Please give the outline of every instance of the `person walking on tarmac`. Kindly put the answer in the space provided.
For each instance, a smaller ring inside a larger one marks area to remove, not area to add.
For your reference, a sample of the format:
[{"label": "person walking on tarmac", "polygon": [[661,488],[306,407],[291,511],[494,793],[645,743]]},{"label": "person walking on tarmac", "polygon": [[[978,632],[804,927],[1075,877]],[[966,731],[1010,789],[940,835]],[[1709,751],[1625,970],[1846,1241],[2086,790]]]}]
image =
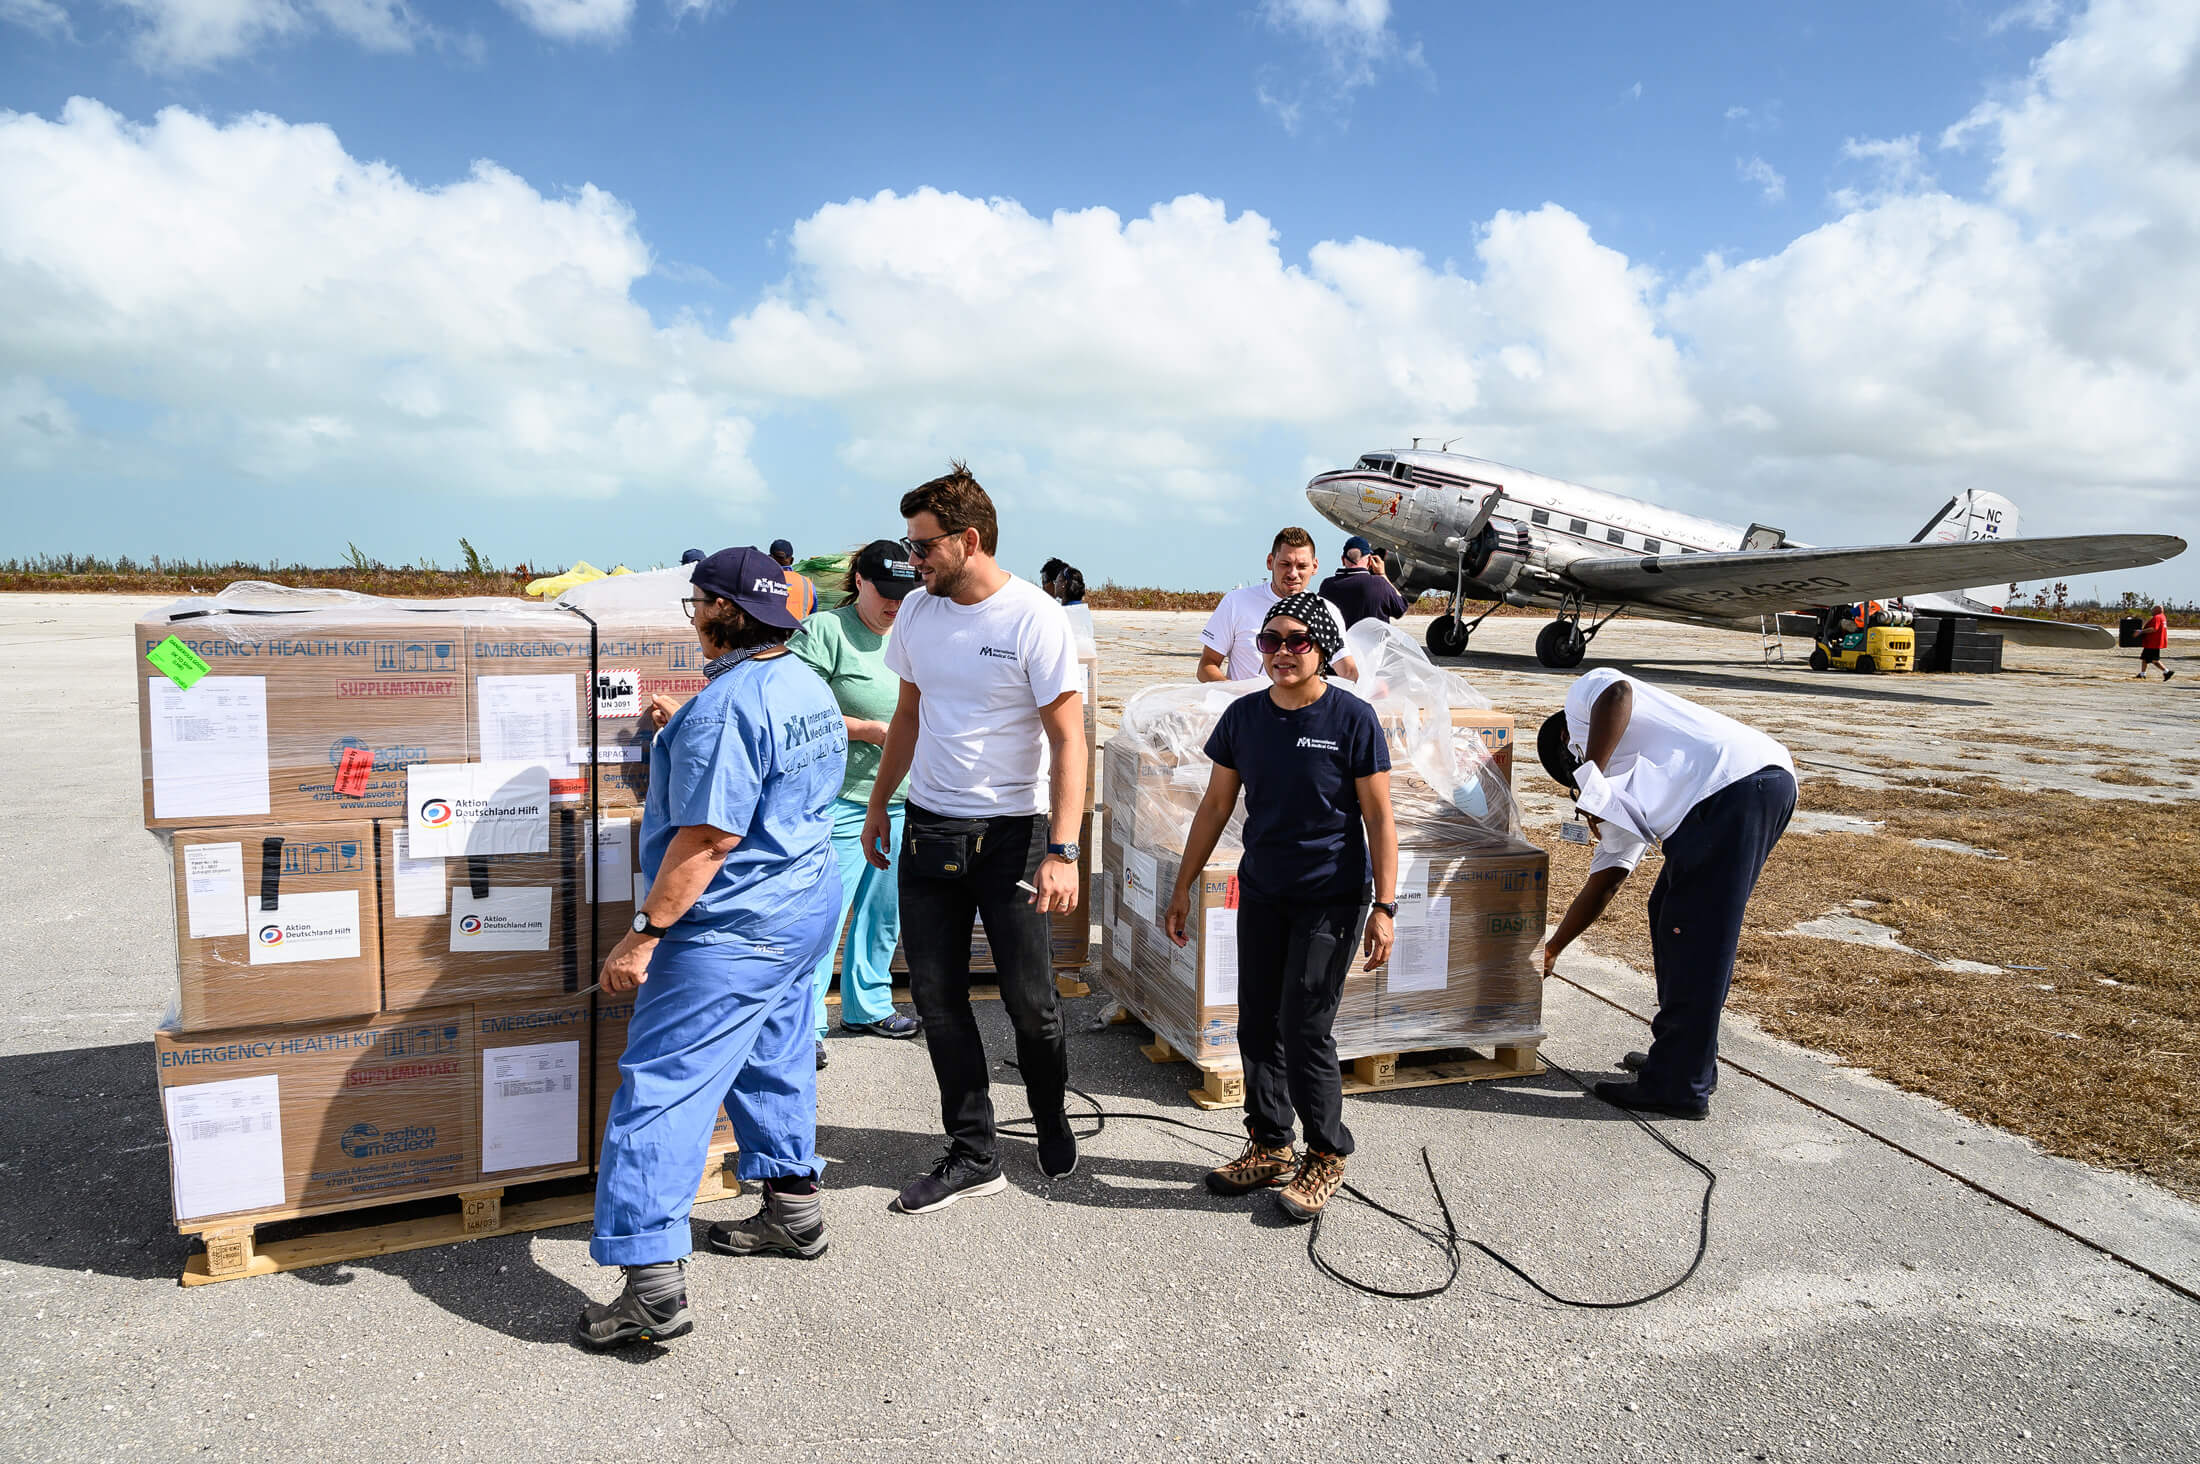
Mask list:
[{"label": "person walking on tarmac", "polygon": [[686,1285],[691,1206],[721,1102],[739,1139],[739,1175],[763,1183],[764,1205],[750,1221],[712,1226],[708,1243],[731,1254],[823,1255],[826,1243],[818,1185],[815,1070],[811,1047],[812,971],[835,942],[840,891],[830,844],[831,809],[843,786],[847,742],[842,713],[816,675],[784,649],[808,603],[803,586],[759,550],[723,549],[695,564],[686,609],[708,661],[705,687],[672,714],[650,747],[650,776],[640,832],[640,869],[652,880],[633,925],[604,963],[600,982],[608,994],[634,993],[632,1017],[604,1139],[590,1253],[599,1264],[624,1267],[625,1288],[611,1303],[587,1303],[579,1320],[579,1340],[593,1348],[679,1337],[693,1330]]},{"label": "person walking on tarmac", "polygon": [[[1342,1184],[1354,1137],[1342,1121],[1342,1095],[1333,1025],[1354,953],[1363,948],[1372,968],[1387,961],[1394,939],[1397,848],[1386,738],[1370,705],[1359,697],[1329,687],[1324,674],[1343,642],[1325,600],[1304,592],[1278,601],[1255,638],[1271,687],[1242,696],[1225,709],[1204,747],[1214,769],[1190,830],[1163,928],[1177,946],[1189,944],[1192,881],[1206,864],[1243,791],[1246,807],[1237,913],[1239,1036],[1246,1092],[1248,1142],[1237,1159],[1207,1175],[1210,1190],[1230,1196],[1281,1184],[1280,1205],[1297,1220],[1313,1220]],[[1292,1148],[1294,1113],[1307,1139],[1303,1159]]]},{"label": "person walking on tarmac", "polygon": [[[1277,601],[1285,597],[1311,591],[1319,561],[1313,540],[1304,528],[1289,526],[1276,533],[1267,560],[1269,579],[1225,593],[1201,632],[1202,652],[1195,675],[1200,682],[1242,681],[1261,676],[1263,662],[1253,643]],[[1343,655],[1332,662],[1334,674],[1355,681],[1359,673],[1351,657]],[[1332,605],[1332,618],[1341,630],[1347,623],[1342,612]]]},{"label": "person walking on tarmac", "polygon": [[1571,793],[1598,840],[1588,877],[1543,949],[1543,971],[1548,978],[1560,953],[1604,912],[1616,891],[1654,843],[1663,849],[1663,864],[1648,900],[1658,1004],[1648,1053],[1628,1053],[1621,1065],[1637,1073],[1634,1082],[1603,1081],[1593,1085],[1597,1095],[1621,1107],[1687,1118],[1705,1118],[1715,1085],[1718,1023],[1729,990],[1744,912],[1762,868],[1793,814],[1798,793],[1789,750],[1767,734],[1606,667],[1580,677],[1538,733],[1538,756],[1548,774]]},{"label": "person walking on tarmac", "polygon": [[[1064,1110],[1069,1061],[1051,956],[1051,914],[1074,910],[1087,759],[1083,730],[1082,673],[1068,616],[1051,598],[999,566],[997,518],[991,498],[962,464],[904,495],[905,547],[925,586],[904,600],[885,662],[903,680],[862,833],[865,854],[879,870],[896,863],[912,999],[925,1026],[949,1147],[941,1161],[903,1189],[889,1207],[901,1214],[930,1213],[968,1196],[995,1195],[1007,1185],[997,1158],[986,1054],[969,999],[972,920],[982,919],[1036,1129],[1039,1168],[1049,1178],[1064,1178],[1077,1166],[1077,1146]],[[898,860],[889,860],[890,794],[909,775],[905,826]]]},{"label": "person walking on tarmac", "polygon": [[2164,608],[2158,605],[2152,608],[2152,615],[2140,632],[2141,660],[2137,678],[2144,679],[2147,667],[2152,664],[2162,671],[2165,684],[2175,673],[2162,664],[2162,655],[2168,644],[2168,625]]},{"label": "person walking on tarmac", "polygon": [[[849,743],[845,781],[831,813],[832,847],[841,883],[841,923],[848,927],[841,957],[841,1025],[844,1032],[905,1040],[920,1035],[923,1023],[893,1008],[891,962],[901,934],[896,872],[874,869],[864,856],[861,834],[901,682],[886,666],[886,644],[905,598],[920,584],[898,541],[881,539],[867,545],[852,558],[847,599],[839,607],[807,616],[788,648],[822,677],[843,713]],[[815,972],[816,1067],[826,1067],[826,998],[833,979],[833,952],[828,950]],[[898,847],[903,827],[903,788],[889,792],[890,847]]]}]

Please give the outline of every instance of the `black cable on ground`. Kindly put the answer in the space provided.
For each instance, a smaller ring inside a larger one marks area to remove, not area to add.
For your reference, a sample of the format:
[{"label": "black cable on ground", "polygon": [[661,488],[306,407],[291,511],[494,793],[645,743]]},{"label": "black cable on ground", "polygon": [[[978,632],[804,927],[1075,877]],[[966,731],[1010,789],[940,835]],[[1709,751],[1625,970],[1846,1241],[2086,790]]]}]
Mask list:
[{"label": "black cable on ground", "polygon": [[[1643,1305],[1671,1294],[1692,1279],[1707,1256],[1715,1173],[1636,1112],[1621,1110],[1632,1122],[1704,1178],[1696,1250],[1686,1269],[1677,1278],[1644,1295],[1616,1300],[1586,1300],[1569,1297],[1552,1290],[1494,1247],[1460,1233],[1425,1144],[1419,1156],[1443,1221],[1441,1230],[1387,1206],[1347,1181],[1340,1191],[1409,1230],[1445,1257],[1449,1272],[1439,1284],[1416,1289],[1389,1289],[1349,1276],[1321,1254],[1318,1246],[1324,1216],[1317,1214],[1308,1231],[1307,1252],[1310,1263],[1325,1276],[1353,1290],[1387,1299],[1418,1300],[1440,1295],[1453,1288],[1462,1268],[1462,1246],[1473,1247],[1551,1302],[1572,1308],[1614,1310]],[[1107,1110],[1090,1094],[1071,1085],[1068,1090],[1090,1107],[1088,1112],[1074,1116],[1095,1121],[1092,1131],[1077,1136],[1082,1141],[1102,1134],[1109,1119],[1156,1123],[1236,1143],[1242,1142],[1241,1135],[1161,1114]],[[1026,1118],[1001,1121],[996,1131],[1036,1137],[1036,1120]],[[1541,1060],[1591,1096],[1595,1095],[1588,1081],[1546,1056]],[[1014,1060],[1005,1060],[1004,1066],[1017,1069]]]}]

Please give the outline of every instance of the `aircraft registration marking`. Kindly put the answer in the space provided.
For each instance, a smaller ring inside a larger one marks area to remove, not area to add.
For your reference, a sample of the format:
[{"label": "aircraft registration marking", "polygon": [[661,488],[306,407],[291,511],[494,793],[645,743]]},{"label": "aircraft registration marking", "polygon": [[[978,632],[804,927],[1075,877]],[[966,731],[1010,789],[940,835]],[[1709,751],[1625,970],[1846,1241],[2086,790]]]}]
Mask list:
[{"label": "aircraft registration marking", "polygon": [[1755,584],[1679,591],[1675,597],[1701,601],[1715,601],[1799,592],[1816,589],[1843,589],[1849,587],[1851,581],[1840,577],[1820,575],[1806,578],[1764,582]]}]

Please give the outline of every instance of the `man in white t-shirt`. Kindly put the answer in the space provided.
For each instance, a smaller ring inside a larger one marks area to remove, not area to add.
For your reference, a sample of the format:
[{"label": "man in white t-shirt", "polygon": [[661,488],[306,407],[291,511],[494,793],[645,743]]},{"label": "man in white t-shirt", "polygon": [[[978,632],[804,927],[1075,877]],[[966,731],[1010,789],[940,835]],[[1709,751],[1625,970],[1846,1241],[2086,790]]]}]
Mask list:
[{"label": "man in white t-shirt", "polygon": [[902,498],[909,556],[925,586],[904,599],[885,662],[903,680],[865,825],[862,845],[874,866],[886,868],[890,793],[908,773],[905,828],[896,869],[912,1001],[924,1023],[950,1147],[935,1168],[906,1186],[891,1207],[904,1214],[924,1213],[1007,1186],[997,1158],[986,1054],[969,1000],[972,921],[982,919],[1038,1134],[1039,1167],[1051,1179],[1074,1171],[1078,1151],[1065,1114],[1067,1050],[1051,958],[1051,914],[1077,908],[1078,839],[1088,770],[1077,649],[1067,615],[1051,597],[998,565],[996,512],[983,487],[960,465]]},{"label": "man in white t-shirt", "polygon": [[[1201,682],[1241,681],[1263,676],[1261,657],[1253,643],[1272,607],[1282,598],[1309,591],[1319,564],[1312,538],[1302,527],[1286,527],[1275,536],[1267,562],[1270,580],[1227,592],[1202,630],[1202,652],[1196,675]],[[1334,674],[1355,681],[1359,672],[1353,658],[1346,655],[1333,664]],[[1343,612],[1332,604],[1332,613],[1339,628],[1349,624]]]},{"label": "man in white t-shirt", "polygon": [[1764,865],[1791,816],[1798,798],[1792,758],[1784,746],[1763,732],[1606,667],[1578,677],[1559,711],[1540,728],[1537,752],[1547,772],[1571,792],[1598,839],[1589,875],[1545,947],[1543,965],[1548,976],[1560,952],[1593,923],[1654,843],[1665,857],[1648,902],[1658,999],[1650,1050],[1622,1062],[1638,1074],[1635,1082],[1598,1082],[1595,1092],[1618,1106],[1693,1118],[1705,1117],[1716,1080],[1717,1027],[1729,988],[1745,909]]}]

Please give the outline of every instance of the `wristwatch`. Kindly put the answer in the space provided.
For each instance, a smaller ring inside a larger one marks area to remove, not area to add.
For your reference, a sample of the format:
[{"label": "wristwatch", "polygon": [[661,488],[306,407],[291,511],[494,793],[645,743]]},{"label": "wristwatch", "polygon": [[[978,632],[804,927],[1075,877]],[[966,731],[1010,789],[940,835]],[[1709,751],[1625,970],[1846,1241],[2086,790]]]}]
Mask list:
[{"label": "wristwatch", "polygon": [[1398,901],[1390,902],[1372,902],[1371,909],[1375,912],[1380,912],[1395,920],[1399,909]]},{"label": "wristwatch", "polygon": [[1046,850],[1049,855],[1058,857],[1069,863],[1074,864],[1078,861],[1081,851],[1080,844],[1072,843],[1049,843]]},{"label": "wristwatch", "polygon": [[651,938],[662,938],[669,933],[670,927],[651,924],[645,911],[637,909],[631,928],[634,933],[641,934]]}]

